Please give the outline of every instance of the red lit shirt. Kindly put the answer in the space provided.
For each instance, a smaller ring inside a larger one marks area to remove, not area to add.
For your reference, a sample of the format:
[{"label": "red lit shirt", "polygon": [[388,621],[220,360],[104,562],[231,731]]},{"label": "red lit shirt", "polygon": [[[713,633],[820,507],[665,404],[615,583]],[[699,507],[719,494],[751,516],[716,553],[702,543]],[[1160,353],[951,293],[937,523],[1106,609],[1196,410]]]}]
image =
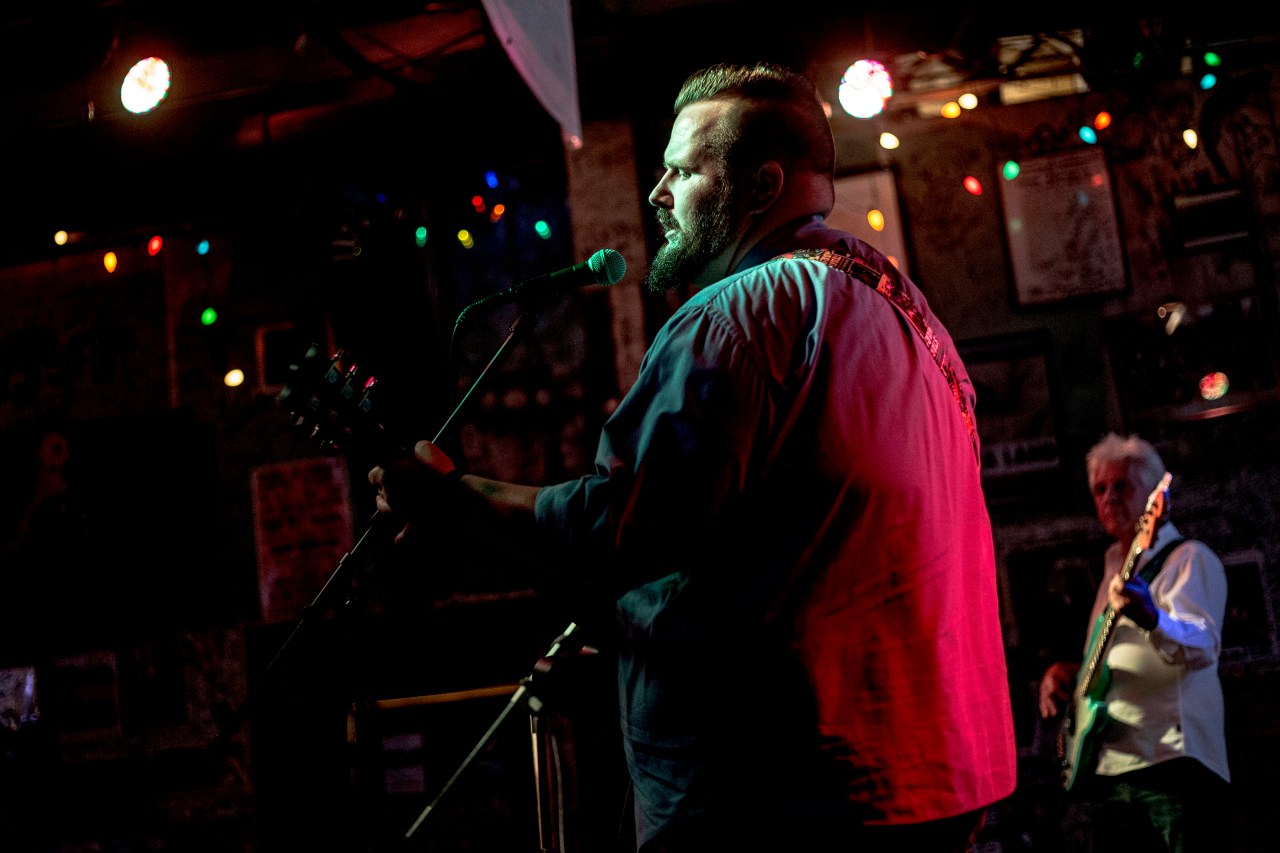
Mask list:
[{"label": "red lit shirt", "polygon": [[770,261],[777,254],[800,248],[838,248],[899,279],[939,338],[973,410],[973,390],[952,341],[920,291],[870,246],[815,219],[766,241],[734,274],[692,295],[655,336],[635,383],[604,426],[592,475],[540,490],[535,507],[539,526],[567,542],[595,546],[617,585],[620,702],[641,843],[676,818],[734,798],[773,810],[785,797],[828,796],[834,789],[870,823],[910,823],[952,816],[996,802],[1014,790],[1016,760],[991,531],[972,443],[948,383],[915,331],[886,299],[860,280],[813,260]]}]

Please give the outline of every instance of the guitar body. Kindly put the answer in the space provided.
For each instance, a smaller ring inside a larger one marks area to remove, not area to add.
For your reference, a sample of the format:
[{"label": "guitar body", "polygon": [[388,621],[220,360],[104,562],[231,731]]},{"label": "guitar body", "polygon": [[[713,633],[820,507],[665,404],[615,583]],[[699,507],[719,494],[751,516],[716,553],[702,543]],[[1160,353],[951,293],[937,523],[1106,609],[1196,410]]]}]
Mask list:
[{"label": "guitar body", "polygon": [[1063,728],[1063,788],[1069,792],[1091,775],[1100,755],[1100,734],[1109,719],[1107,715],[1105,702],[1098,700],[1084,700],[1076,705],[1069,724]]},{"label": "guitar body", "polygon": [[[1118,615],[1109,605],[1098,617],[1093,627],[1071,702],[1066,709],[1058,740],[1058,756],[1061,762],[1063,788],[1069,791],[1094,774],[1101,749],[1101,738],[1109,719],[1105,699],[1111,680],[1105,658]],[[1119,573],[1122,582],[1127,583],[1134,573],[1139,556],[1152,545],[1157,527],[1168,511],[1167,492],[1172,476],[1167,471],[1148,498],[1125,562]]]},{"label": "guitar body", "polygon": [[[1091,776],[1099,758],[1101,735],[1109,719],[1106,708],[1105,698],[1110,682],[1110,669],[1101,663],[1098,674],[1088,692],[1078,690],[1067,710],[1060,733],[1059,748],[1063,777],[1062,782],[1065,790],[1070,791]],[[1107,613],[1099,616],[1091,635],[1087,659],[1099,654],[1099,644],[1107,635]]]}]

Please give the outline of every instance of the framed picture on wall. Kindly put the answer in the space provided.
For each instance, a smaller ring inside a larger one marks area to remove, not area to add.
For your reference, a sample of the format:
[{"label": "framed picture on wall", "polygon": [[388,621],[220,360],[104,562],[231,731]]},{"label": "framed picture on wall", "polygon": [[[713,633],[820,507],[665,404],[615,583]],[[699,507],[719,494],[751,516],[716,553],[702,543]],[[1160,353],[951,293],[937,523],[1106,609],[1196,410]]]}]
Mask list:
[{"label": "framed picture on wall", "polygon": [[826,222],[832,227],[850,232],[887,256],[902,273],[909,275],[904,225],[900,208],[894,173],[887,168],[875,171],[851,174],[837,178],[835,182],[835,204]]},{"label": "framed picture on wall", "polygon": [[1252,550],[1221,555],[1228,579],[1227,611],[1222,628],[1222,661],[1228,664],[1275,661],[1280,642],[1277,637],[1275,615],[1272,609],[1272,600],[1266,588],[1265,557],[1260,551]]},{"label": "framed picture on wall", "polygon": [[983,483],[989,500],[994,503],[1016,502],[1050,493],[1060,485],[1059,479],[1062,469],[1057,407],[1049,358],[1050,340],[1047,332],[1038,331],[959,342],[957,345],[977,395],[976,417],[982,448]]},{"label": "framed picture on wall", "polygon": [[1017,178],[999,181],[1017,305],[1026,306],[1040,305],[1082,296],[1120,294],[1128,290],[1128,280],[1109,170],[1102,150],[1087,148],[1023,161]]}]

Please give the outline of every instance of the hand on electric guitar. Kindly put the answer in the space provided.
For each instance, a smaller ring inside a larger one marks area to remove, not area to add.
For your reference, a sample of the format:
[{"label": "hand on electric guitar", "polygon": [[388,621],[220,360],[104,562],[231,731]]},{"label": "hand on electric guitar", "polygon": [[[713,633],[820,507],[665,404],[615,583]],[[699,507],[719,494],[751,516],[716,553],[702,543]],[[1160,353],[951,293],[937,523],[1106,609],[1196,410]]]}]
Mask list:
[{"label": "hand on electric guitar", "polygon": [[1039,710],[1042,718],[1047,719],[1057,716],[1062,712],[1066,702],[1072,698],[1075,681],[1080,668],[1079,663],[1057,662],[1049,666],[1042,677],[1039,688]]},{"label": "hand on electric guitar", "polygon": [[377,419],[377,380],[348,359],[344,351],[327,358],[313,344],[300,362],[290,367],[290,381],[278,398],[289,408],[291,421],[328,452],[359,444],[371,452],[378,464],[369,473],[369,482],[377,488],[376,504],[380,515],[394,516],[403,524],[394,541],[401,542],[412,532],[410,523],[431,520],[435,529],[457,535],[465,524],[480,524],[496,516],[514,522],[505,528],[514,535],[504,537],[501,544],[522,550],[537,532],[533,514],[538,488],[473,476],[468,481],[472,488],[463,487],[452,459],[431,440],[418,441],[412,454]]},{"label": "hand on electric guitar", "polygon": [[369,482],[377,488],[376,505],[379,512],[399,517],[404,523],[394,540],[399,543],[408,536],[414,519],[422,519],[432,515],[443,516],[445,509],[457,502],[459,496],[457,468],[447,454],[431,441],[421,440],[415,445],[413,455],[397,459],[375,467],[368,474]]},{"label": "hand on electric guitar", "polygon": [[1118,575],[1112,579],[1108,592],[1110,606],[1117,612],[1130,619],[1142,629],[1148,631],[1156,627],[1158,620],[1158,610],[1152,598],[1148,584],[1141,576],[1134,575],[1127,583]]}]

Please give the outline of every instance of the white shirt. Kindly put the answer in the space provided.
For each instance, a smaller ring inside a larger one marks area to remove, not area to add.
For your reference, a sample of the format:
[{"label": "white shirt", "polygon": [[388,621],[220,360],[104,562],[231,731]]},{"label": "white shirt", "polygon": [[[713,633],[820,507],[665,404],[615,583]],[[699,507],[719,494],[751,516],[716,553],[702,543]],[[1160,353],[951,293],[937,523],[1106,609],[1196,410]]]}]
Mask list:
[{"label": "white shirt", "polygon": [[[1112,677],[1105,701],[1110,722],[1103,733],[1097,774],[1112,776],[1182,756],[1195,758],[1226,781],[1230,781],[1224,725],[1224,700],[1218,669],[1228,584],[1222,562],[1206,544],[1189,539],[1175,547],[1149,586],[1158,609],[1158,625],[1148,633],[1124,616],[1117,620],[1105,660]],[[1106,552],[1104,577],[1098,591],[1090,622],[1092,627],[1107,606],[1109,582],[1121,571],[1129,549],[1117,541]],[[1159,529],[1151,546],[1138,559],[1135,574],[1168,542],[1181,536],[1172,523],[1166,522]]]}]

